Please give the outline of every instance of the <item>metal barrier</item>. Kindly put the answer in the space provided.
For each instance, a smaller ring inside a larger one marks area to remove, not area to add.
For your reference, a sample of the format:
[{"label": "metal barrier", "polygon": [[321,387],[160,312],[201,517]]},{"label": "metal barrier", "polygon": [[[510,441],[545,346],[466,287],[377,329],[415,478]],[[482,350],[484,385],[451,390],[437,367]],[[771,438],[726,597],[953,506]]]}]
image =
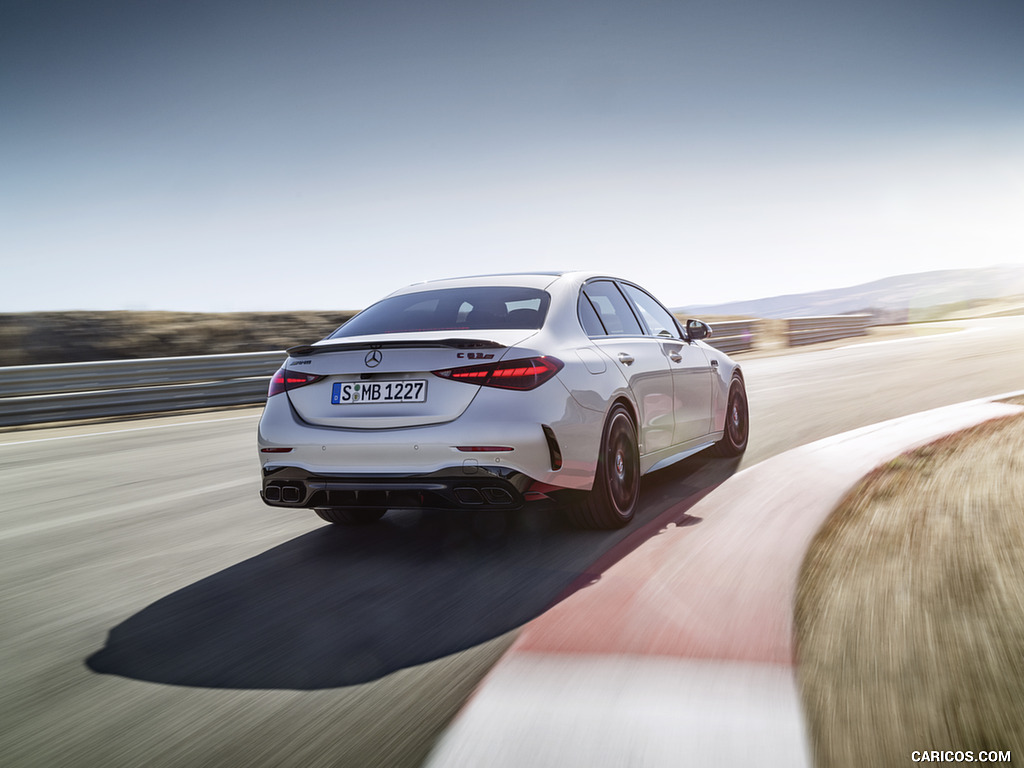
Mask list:
[{"label": "metal barrier", "polygon": [[786,320],[786,341],[788,346],[798,346],[862,335],[866,335],[868,328],[872,321],[872,316],[867,314],[848,315],[790,318]]},{"label": "metal barrier", "polygon": [[265,400],[269,379],[287,356],[283,351],[268,352],[75,363],[0,367],[0,426],[13,426],[50,421],[58,421],[260,403]]},{"label": "metal barrier", "polygon": [[[251,353],[0,367],[0,427],[59,421],[165,412],[201,408],[262,403],[265,399],[269,379],[286,357],[285,351]],[[715,322],[709,344],[728,353],[751,349],[759,320]]]},{"label": "metal barrier", "polygon": [[753,349],[756,337],[761,329],[761,320],[748,320],[725,321],[709,323],[712,328],[713,332],[707,343],[725,353],[730,353],[749,350]]},{"label": "metal barrier", "polygon": [[[0,427],[59,421],[165,412],[188,409],[262,403],[265,399],[269,379],[286,357],[285,351],[269,352],[73,363],[0,367]],[[727,353],[752,349],[760,320],[715,322],[709,344]]]}]

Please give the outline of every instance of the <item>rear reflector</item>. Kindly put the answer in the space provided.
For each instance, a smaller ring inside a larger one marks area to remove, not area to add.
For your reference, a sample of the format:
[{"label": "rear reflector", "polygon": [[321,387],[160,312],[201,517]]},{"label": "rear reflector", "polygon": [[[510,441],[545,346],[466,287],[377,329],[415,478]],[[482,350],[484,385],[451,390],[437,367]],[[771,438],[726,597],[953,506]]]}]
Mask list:
[{"label": "rear reflector", "polygon": [[289,370],[285,368],[280,368],[271,379],[268,391],[268,397],[287,391],[293,390],[306,385],[319,381],[325,377],[321,375],[315,375]]},{"label": "rear reflector", "polygon": [[456,446],[456,449],[461,452],[509,452],[514,450],[514,448],[505,446]]},{"label": "rear reflector", "polygon": [[565,365],[557,358],[547,356],[503,361],[493,363],[433,371],[434,376],[484,386],[523,391],[534,389],[553,377]]},{"label": "rear reflector", "polygon": [[263,453],[289,453],[294,449],[290,447],[274,447],[272,448],[262,448],[261,451]]}]

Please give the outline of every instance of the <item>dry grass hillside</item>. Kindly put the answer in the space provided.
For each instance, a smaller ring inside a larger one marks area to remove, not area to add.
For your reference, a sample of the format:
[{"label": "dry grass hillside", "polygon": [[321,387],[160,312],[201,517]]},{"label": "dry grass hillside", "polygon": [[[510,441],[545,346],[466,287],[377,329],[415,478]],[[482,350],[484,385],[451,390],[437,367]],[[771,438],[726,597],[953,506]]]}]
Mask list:
[{"label": "dry grass hillside", "polygon": [[354,311],[262,313],[258,312],[208,313],[145,311],[83,312],[0,313],[0,366],[53,363],[280,350],[295,344],[312,342],[325,336],[353,315]]},{"label": "dry grass hillside", "polygon": [[908,766],[913,750],[1024,751],[1024,575],[1024,416],[989,422],[905,455],[872,473],[844,500],[814,541],[803,566],[796,605],[798,672],[817,767]]}]

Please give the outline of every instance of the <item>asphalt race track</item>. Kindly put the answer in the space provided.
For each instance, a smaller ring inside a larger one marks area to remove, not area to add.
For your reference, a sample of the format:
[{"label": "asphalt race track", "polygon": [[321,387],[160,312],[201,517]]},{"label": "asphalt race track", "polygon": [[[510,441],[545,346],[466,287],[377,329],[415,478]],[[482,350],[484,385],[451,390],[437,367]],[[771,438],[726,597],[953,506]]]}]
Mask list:
[{"label": "asphalt race track", "polygon": [[539,508],[516,515],[390,513],[377,527],[335,530],[310,513],[270,509],[259,502],[255,435],[258,408],[0,433],[0,724],[0,766],[148,766],[419,766],[437,736],[522,625],[659,530],[661,515],[678,515],[738,469],[807,442],[897,416],[1024,387],[1024,317],[955,323],[963,331],[742,360],[753,422],[750,447],[742,462],[696,457],[644,479],[641,514],[626,532],[581,532],[568,528],[556,510]]}]

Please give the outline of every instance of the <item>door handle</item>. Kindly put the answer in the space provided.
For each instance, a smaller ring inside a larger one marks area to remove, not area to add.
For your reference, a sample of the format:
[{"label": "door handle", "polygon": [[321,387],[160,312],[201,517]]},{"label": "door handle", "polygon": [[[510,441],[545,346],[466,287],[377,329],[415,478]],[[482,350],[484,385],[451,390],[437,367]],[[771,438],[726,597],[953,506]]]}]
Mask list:
[{"label": "door handle", "polygon": [[680,363],[683,358],[678,352],[673,350],[668,355],[671,361],[676,363]]},{"label": "door handle", "polygon": [[635,361],[634,357],[624,352],[620,352],[618,355],[618,360],[622,363],[627,366],[631,365]]}]

